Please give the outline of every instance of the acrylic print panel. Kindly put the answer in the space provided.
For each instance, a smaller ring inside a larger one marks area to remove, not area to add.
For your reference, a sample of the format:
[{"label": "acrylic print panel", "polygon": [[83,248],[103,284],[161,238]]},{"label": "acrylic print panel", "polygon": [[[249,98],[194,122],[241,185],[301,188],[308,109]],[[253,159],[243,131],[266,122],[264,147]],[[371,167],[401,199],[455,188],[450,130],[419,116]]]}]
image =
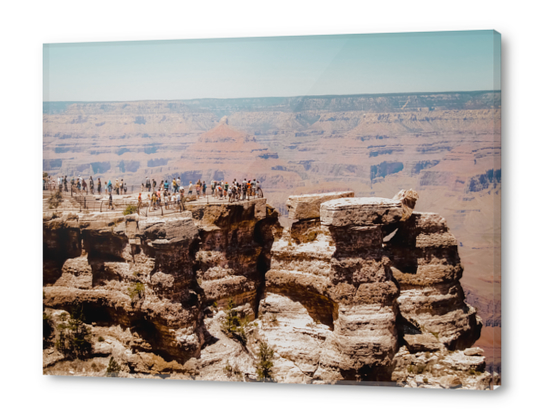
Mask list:
[{"label": "acrylic print panel", "polygon": [[285,383],[375,385],[424,388],[492,389],[500,383],[500,35],[493,31],[450,32],[60,44],[44,45],[43,164],[43,305],[43,374]]}]

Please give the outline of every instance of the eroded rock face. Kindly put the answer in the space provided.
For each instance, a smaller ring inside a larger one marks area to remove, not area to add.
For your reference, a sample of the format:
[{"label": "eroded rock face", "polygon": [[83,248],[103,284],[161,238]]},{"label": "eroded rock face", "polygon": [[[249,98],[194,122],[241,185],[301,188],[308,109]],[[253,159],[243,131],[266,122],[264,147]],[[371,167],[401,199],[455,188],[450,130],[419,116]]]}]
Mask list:
[{"label": "eroded rock face", "polygon": [[266,199],[256,199],[252,201],[228,204],[201,204],[190,208],[194,215],[200,233],[201,243],[196,254],[198,281],[205,292],[205,304],[214,304],[220,308],[226,307],[230,299],[238,306],[248,304],[252,310],[252,318],[256,314],[264,280],[263,276],[269,265],[270,258],[269,254],[274,238],[275,231],[281,231],[278,221],[278,213],[271,207],[266,205]]},{"label": "eroded rock face", "polygon": [[78,219],[78,215],[71,213],[66,213],[59,215],[52,213],[45,213],[43,219],[43,259],[44,263],[43,278],[44,285],[50,284],[62,275],[62,267],[66,260],[81,255],[82,250],[81,245],[81,238]]},{"label": "eroded rock face", "polygon": [[[342,198],[324,202],[321,206],[321,220],[315,219],[295,226],[273,245],[271,269],[266,276],[266,291],[276,293],[301,302],[315,320],[329,326],[331,331],[321,345],[319,366],[312,376],[312,381],[323,382],[366,380],[385,380],[390,377],[392,360],[398,347],[397,334],[395,326],[398,289],[392,278],[389,261],[382,253],[382,225],[371,223],[377,220],[383,222],[398,220],[402,211],[400,203],[377,199]],[[306,227],[308,234],[303,235],[302,226]],[[382,208],[378,207],[378,203],[384,203]]]},{"label": "eroded rock face", "polygon": [[444,218],[434,213],[422,213],[414,212],[408,221],[396,225],[397,231],[386,245],[386,254],[393,263],[392,271],[401,291],[398,302],[402,317],[401,328],[404,332],[432,334],[450,350],[463,349],[470,346],[479,338],[482,325],[481,319],[476,314],[476,310],[466,303],[464,293],[459,280],[464,272],[460,262],[456,238],[450,233]]},{"label": "eroded rock face", "polygon": [[[297,221],[273,244],[271,266],[266,276],[266,293],[272,293],[302,304],[313,320],[329,327],[329,331],[319,350],[318,369],[308,376],[314,382],[360,381],[390,381],[397,362],[396,355],[401,341],[405,342],[410,353],[429,352],[468,347],[479,337],[480,325],[475,313],[465,302],[459,279],[462,273],[455,239],[440,216],[426,213],[412,213],[418,194],[410,190],[400,192],[393,200],[378,198],[343,198],[326,201],[321,204],[320,216]],[[392,232],[392,239],[384,244],[384,237]]]},{"label": "eroded rock face", "polygon": [[[139,334],[152,350],[182,363],[193,357],[199,357],[201,347],[204,341],[203,310],[210,303],[219,302],[226,306],[229,298],[240,304],[249,303],[250,308],[256,308],[256,295],[262,279],[258,266],[266,264],[265,255],[269,253],[278,214],[266,206],[265,200],[233,206],[211,206],[165,217],[114,216],[96,213],[64,216],[44,221],[44,239],[45,278],[49,285],[44,290],[44,303],[46,307],[71,311],[75,306],[82,305],[86,320],[104,325],[119,325]],[[58,267],[53,273],[48,266]]]},{"label": "eroded rock face", "polygon": [[[90,357],[102,371],[112,355],[122,364],[121,376],[157,375],[176,379],[231,380],[256,381],[259,345],[266,342],[273,350],[273,380],[289,383],[352,383],[370,381],[413,387],[488,389],[494,380],[486,371],[482,350],[469,348],[480,335],[481,320],[467,303],[459,280],[463,271],[457,251],[457,242],[442,217],[436,214],[413,212],[418,193],[403,190],[393,199],[351,197],[349,192],[290,197],[290,213],[296,220],[289,229],[280,227],[277,212],[262,199],[238,203],[204,204],[196,201],[188,204],[186,212],[165,217],[113,216],[95,213],[44,217],[44,303],[49,321],[57,325],[59,315],[81,304],[94,340]],[[58,373],[72,365],[52,346],[44,352],[45,372]],[[243,326],[242,334],[232,335],[223,328],[232,305]],[[51,335],[43,343],[55,341]]]}]

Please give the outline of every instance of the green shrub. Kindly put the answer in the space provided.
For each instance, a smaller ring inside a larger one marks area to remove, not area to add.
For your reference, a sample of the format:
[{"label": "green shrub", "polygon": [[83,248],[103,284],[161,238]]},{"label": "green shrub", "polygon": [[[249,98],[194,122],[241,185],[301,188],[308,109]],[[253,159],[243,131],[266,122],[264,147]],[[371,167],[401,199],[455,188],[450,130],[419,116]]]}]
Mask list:
[{"label": "green shrub", "polygon": [[[81,306],[77,306],[71,314],[70,318],[67,323],[62,323],[58,325],[59,334],[55,345],[58,350],[70,359],[83,358],[90,354],[92,347],[90,340],[91,337],[90,328],[84,324],[84,320],[83,311]],[[63,320],[67,318],[62,317]]]},{"label": "green shrub", "polygon": [[56,209],[60,204],[63,200],[61,192],[57,190],[49,197],[48,201],[49,209]]},{"label": "green shrub", "polygon": [[421,364],[416,367],[416,373],[419,374],[423,373],[425,370],[426,369],[426,365],[425,364]]},{"label": "green shrub", "polygon": [[482,374],[482,372],[480,372],[472,368],[468,371],[469,374],[475,376],[473,375],[478,376]]},{"label": "green shrub", "polygon": [[143,295],[145,287],[143,283],[142,283],[138,281],[129,286],[128,289],[128,294],[133,303],[134,299],[137,297],[141,298]]},{"label": "green shrub", "polygon": [[227,306],[226,311],[226,317],[222,325],[222,331],[227,335],[232,338],[239,340],[243,345],[246,345],[247,338],[245,328],[249,321],[245,318],[241,317],[236,309],[234,309],[234,303],[232,299],[230,299]]},{"label": "green shrub", "polygon": [[54,331],[54,328],[50,317],[44,312],[43,313],[43,347],[44,349],[48,347],[52,344],[52,340]]},{"label": "green shrub", "polygon": [[121,370],[121,366],[115,361],[113,357],[111,357],[106,371],[106,376],[111,377],[118,377],[118,374]]},{"label": "green shrub", "polygon": [[232,366],[230,365],[229,360],[226,365],[223,369],[224,372],[228,378],[231,378],[232,376],[237,378],[241,378],[242,377],[242,373],[241,372],[236,365]]},{"label": "green shrub", "polygon": [[258,361],[256,366],[258,378],[258,380],[263,381],[273,381],[273,376],[272,371],[273,365],[274,351],[265,341],[261,341],[259,348],[258,357]]},{"label": "green shrub", "polygon": [[308,243],[313,241],[317,238],[318,234],[318,232],[316,231],[310,231],[307,236]]},{"label": "green shrub", "polygon": [[123,213],[125,215],[131,215],[129,214],[137,213],[137,206],[133,205],[134,204],[129,204],[126,208]]},{"label": "green shrub", "polygon": [[98,342],[104,342],[105,341],[103,337],[101,336],[98,337]]}]

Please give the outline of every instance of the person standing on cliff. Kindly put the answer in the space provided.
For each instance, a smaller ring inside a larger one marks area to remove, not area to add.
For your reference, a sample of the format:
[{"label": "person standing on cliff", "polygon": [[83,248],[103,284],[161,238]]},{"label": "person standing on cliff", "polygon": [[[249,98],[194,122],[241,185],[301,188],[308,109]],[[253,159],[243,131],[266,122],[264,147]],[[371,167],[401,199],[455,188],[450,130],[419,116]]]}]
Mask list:
[{"label": "person standing on cliff", "polygon": [[101,193],[101,182],[100,178],[98,178],[97,183],[97,192],[99,196]]}]

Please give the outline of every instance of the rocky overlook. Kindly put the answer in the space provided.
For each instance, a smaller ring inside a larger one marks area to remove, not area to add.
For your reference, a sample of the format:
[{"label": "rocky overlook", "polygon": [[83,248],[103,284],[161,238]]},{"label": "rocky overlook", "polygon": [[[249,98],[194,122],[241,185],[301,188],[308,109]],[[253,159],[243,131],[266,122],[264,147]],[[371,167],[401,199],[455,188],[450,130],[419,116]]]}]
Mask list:
[{"label": "rocky overlook", "polygon": [[123,215],[119,212],[49,212],[43,218],[44,260],[44,374],[101,376],[154,377],[177,379],[246,381],[267,380],[288,383],[337,384],[378,384],[410,387],[490,389],[496,384],[493,375],[487,372],[483,349],[471,347],[481,335],[482,319],[466,301],[460,281],[463,271],[458,252],[458,245],[445,220],[437,214],[413,211],[419,195],[411,190],[402,191],[393,198],[357,197],[351,192],[291,196],[287,202],[291,227],[283,227],[279,222],[279,213],[262,198],[235,203],[188,203],[186,211],[163,216]]}]

